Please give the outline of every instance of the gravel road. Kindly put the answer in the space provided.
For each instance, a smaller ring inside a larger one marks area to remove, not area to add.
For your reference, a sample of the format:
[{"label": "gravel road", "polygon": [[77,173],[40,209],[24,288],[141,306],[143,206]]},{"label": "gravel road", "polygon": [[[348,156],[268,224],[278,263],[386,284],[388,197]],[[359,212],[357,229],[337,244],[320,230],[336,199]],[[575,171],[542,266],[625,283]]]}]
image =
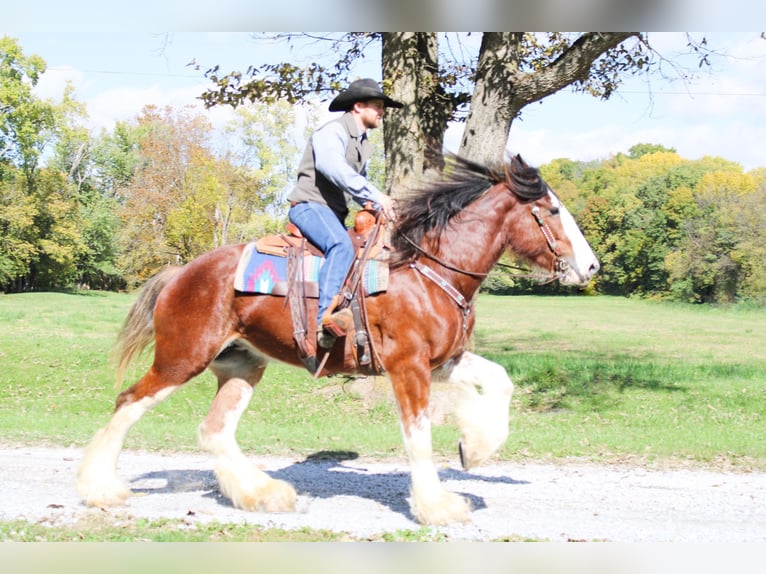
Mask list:
[{"label": "gravel road", "polygon": [[[438,529],[450,540],[490,540],[512,535],[553,541],[600,540],[631,542],[675,541],[714,542],[766,542],[766,473],[735,473],[704,470],[654,470],[625,465],[555,464],[524,462],[501,462],[464,473],[456,462],[441,469],[440,474],[449,489],[469,497],[475,509],[470,523]],[[117,517],[125,516],[259,524],[267,527],[329,529],[363,537],[399,530],[418,530],[407,506],[409,476],[406,461],[365,460],[361,458],[320,456],[303,460],[275,457],[257,458],[257,463],[272,476],[292,482],[299,494],[296,513],[250,513],[235,509],[219,494],[210,456],[199,453],[157,453],[124,451],[120,459],[119,473],[135,493],[124,508],[108,510]],[[43,520],[61,524],[100,510],[84,508],[75,490],[74,479],[81,453],[80,449],[0,445],[0,520],[23,518],[32,521]]]}]

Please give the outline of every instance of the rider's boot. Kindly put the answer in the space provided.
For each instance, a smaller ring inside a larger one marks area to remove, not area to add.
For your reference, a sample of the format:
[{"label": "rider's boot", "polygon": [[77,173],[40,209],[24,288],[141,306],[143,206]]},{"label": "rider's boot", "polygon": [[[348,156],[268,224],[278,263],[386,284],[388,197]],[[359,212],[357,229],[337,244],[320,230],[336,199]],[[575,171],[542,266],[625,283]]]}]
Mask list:
[{"label": "rider's boot", "polygon": [[338,311],[333,312],[329,309],[323,316],[321,326],[317,334],[317,344],[324,349],[331,349],[337,338],[345,336],[353,325],[353,314],[350,309],[345,308]]}]

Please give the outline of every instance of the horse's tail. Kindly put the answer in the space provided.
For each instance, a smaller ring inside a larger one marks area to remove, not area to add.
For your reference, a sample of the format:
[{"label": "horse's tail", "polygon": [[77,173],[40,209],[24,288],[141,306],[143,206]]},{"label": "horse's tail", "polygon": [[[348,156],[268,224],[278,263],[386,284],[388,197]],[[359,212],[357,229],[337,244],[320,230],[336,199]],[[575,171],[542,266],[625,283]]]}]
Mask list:
[{"label": "horse's tail", "polygon": [[132,306],[117,337],[114,347],[113,352],[117,362],[117,370],[115,386],[119,389],[126,371],[132,360],[141,354],[147,346],[153,343],[155,334],[153,316],[154,309],[159,294],[171,279],[182,267],[176,266],[169,266],[154,276],[142,287],[138,297]]}]

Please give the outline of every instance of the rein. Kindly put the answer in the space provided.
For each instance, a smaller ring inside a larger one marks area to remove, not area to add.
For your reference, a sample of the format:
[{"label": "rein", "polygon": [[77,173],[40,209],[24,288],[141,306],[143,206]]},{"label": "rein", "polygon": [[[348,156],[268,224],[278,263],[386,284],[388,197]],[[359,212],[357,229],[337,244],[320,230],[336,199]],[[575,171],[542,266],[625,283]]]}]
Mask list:
[{"label": "rein", "polygon": [[400,235],[420,253],[430,259],[441,265],[444,268],[463,274],[481,279],[486,278],[489,273],[472,272],[452,265],[444,261],[438,257],[428,252],[418,245],[404,233]]},{"label": "rein", "polygon": [[[494,265],[509,270],[525,271],[522,273],[509,273],[510,277],[540,279],[544,285],[552,282],[567,272],[571,266],[558,252],[556,239],[541,215],[539,206],[533,206],[531,212],[537,223],[547,243],[550,250],[556,258],[553,273],[535,273],[526,268],[509,265],[498,262]],[[486,278],[489,273],[475,272],[457,267],[430,253],[417,244],[410,238],[402,232],[401,236],[414,248],[421,254],[449,270],[480,279]],[[437,275],[444,282],[441,277]]]}]

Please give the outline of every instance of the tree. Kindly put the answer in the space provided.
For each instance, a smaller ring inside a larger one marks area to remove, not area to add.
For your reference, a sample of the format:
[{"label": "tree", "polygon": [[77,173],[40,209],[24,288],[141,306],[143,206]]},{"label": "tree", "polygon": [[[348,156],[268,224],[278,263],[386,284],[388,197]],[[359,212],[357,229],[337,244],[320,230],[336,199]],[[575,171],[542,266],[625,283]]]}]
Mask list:
[{"label": "tree", "polygon": [[[77,126],[77,120],[84,115],[84,107],[75,101],[71,86],[66,88],[59,104],[34,96],[33,89],[45,71],[45,62],[37,56],[25,56],[14,38],[4,37],[0,39],[0,174],[2,188],[0,227],[4,237],[0,244],[0,285],[17,290],[67,286],[76,279],[81,258],[89,249],[82,241],[87,235],[88,222],[81,219],[85,215],[83,199],[88,196],[87,181],[89,177],[88,153],[90,140],[86,130]],[[46,167],[41,161],[44,153],[53,144],[53,154]]]},{"label": "tree", "polygon": [[37,252],[32,234],[36,208],[35,204],[29,196],[23,191],[24,186],[19,184],[20,174],[15,178],[11,177],[11,172],[7,172],[0,180],[0,291],[10,288],[13,282],[27,274]]},{"label": "tree", "polygon": [[[228,150],[225,159],[230,165],[225,176],[227,193],[219,208],[219,219],[228,223],[222,229],[221,244],[233,241],[246,241],[270,231],[276,231],[276,223],[284,213],[284,197],[294,183],[294,171],[299,158],[299,149],[295,142],[294,125],[296,121],[296,108],[282,101],[270,104],[256,103],[238,106],[234,120],[227,126]],[[308,125],[312,127],[314,122],[311,110],[307,110]]]},{"label": "tree", "polygon": [[182,264],[215,247],[227,243],[248,241],[268,231],[276,231],[276,223],[297,152],[292,140],[293,110],[289,105],[244,105],[237,110],[237,119],[227,131],[233,143],[217,156],[213,151],[211,126],[203,116],[190,109],[178,110],[146,106],[134,124],[119,125],[106,147],[112,151],[109,174],[121,207],[122,222],[120,267],[129,285],[138,284],[168,264]]},{"label": "tree", "polygon": [[602,269],[594,283],[599,291],[614,294],[667,298],[697,302],[727,302],[740,298],[763,299],[766,294],[766,223],[762,208],[766,186],[761,169],[745,174],[739,164],[716,157],[686,160],[664,147],[651,144],[636,144],[628,152],[600,162],[575,162],[560,158],[540,168],[549,184],[561,194],[577,219],[602,263]]},{"label": "tree", "polygon": [[0,160],[15,165],[20,168],[27,181],[27,186],[30,190],[34,185],[34,175],[45,146],[49,143],[55,131],[57,120],[57,111],[55,106],[34,96],[32,91],[46,68],[44,60],[38,56],[25,56],[21,48],[15,39],[6,36],[0,38]]},{"label": "tree", "polygon": [[0,36],[0,289],[20,289],[37,256],[38,247],[35,235],[34,221],[37,211],[37,203],[30,194],[41,143],[36,125],[44,132],[49,129],[51,115],[42,113],[45,107],[33,96],[32,91],[45,69],[45,62],[37,56],[26,57],[15,39]]},{"label": "tree", "polygon": [[449,121],[458,102],[463,99],[459,96],[453,99],[444,88],[440,76],[438,57],[438,39],[436,33],[383,33],[382,38],[382,64],[384,89],[405,105],[396,112],[396,121],[384,121],[385,166],[388,184],[386,188],[389,193],[414,187],[422,179],[442,169],[441,154],[433,151],[440,150]]},{"label": "tree", "polygon": [[71,199],[77,204],[78,214],[79,244],[75,254],[76,284],[81,287],[103,289],[113,289],[125,286],[116,267],[118,252],[117,237],[119,230],[118,206],[109,177],[109,165],[100,165],[99,160],[105,136],[100,139],[92,138],[87,128],[81,122],[87,118],[87,111],[84,105],[74,101],[71,87],[67,87],[61,108],[63,120],[58,129],[58,134],[47,166],[64,174],[71,189]]},{"label": "tree", "polygon": [[[606,99],[618,85],[620,73],[642,68],[646,64],[645,46],[638,33],[589,33],[573,36],[555,33],[544,36],[517,32],[492,32],[483,35],[469,114],[461,143],[459,154],[484,162],[497,162],[502,159],[512,122],[518,117],[525,106],[535,102],[570,85]],[[629,39],[634,39],[633,45],[622,44]]]},{"label": "tree", "polygon": [[[193,214],[188,205],[195,190],[189,186],[189,172],[206,163],[212,156],[209,150],[211,127],[203,117],[188,110],[177,111],[170,107],[160,109],[155,106],[145,106],[133,127],[123,126],[125,142],[135,142],[136,149],[123,158],[134,163],[132,174],[124,187],[117,188],[118,198],[122,205],[121,216],[123,224],[121,240],[123,254],[119,263],[129,284],[135,284],[149,277],[165,265],[183,263],[198,254],[193,236],[198,226],[191,224],[186,229],[178,220],[184,214]],[[212,232],[205,246],[209,248],[212,242]]]},{"label": "tree", "polygon": [[645,155],[653,153],[664,152],[676,153],[676,149],[672,148],[667,148],[661,145],[644,143],[640,143],[632,146],[628,151],[628,156],[633,159],[637,159]]},{"label": "tree", "polygon": [[707,159],[711,169],[702,176],[693,194],[697,209],[684,220],[684,231],[679,250],[669,255],[666,262],[672,281],[671,289],[678,298],[691,301],[710,302],[729,302],[742,295],[761,297],[765,295],[766,276],[762,269],[766,252],[762,246],[766,236],[761,206],[765,195],[756,178],[744,173],[737,164],[723,163],[715,159]]},{"label": "tree", "polygon": [[75,193],[74,187],[68,184],[65,174],[52,168],[43,168],[36,174],[34,191],[31,196],[36,205],[32,227],[36,250],[35,257],[30,268],[29,277],[30,288],[46,290],[71,284],[77,277],[77,257],[82,245],[79,205]]},{"label": "tree", "polygon": [[756,190],[743,196],[737,206],[737,213],[733,219],[737,241],[733,256],[740,264],[743,271],[739,287],[738,295],[754,299],[766,300],[766,211],[764,207],[766,203],[766,183],[762,182]]},{"label": "tree", "polygon": [[121,196],[121,191],[127,188],[140,167],[142,162],[139,142],[141,135],[141,130],[127,122],[117,122],[111,133],[105,132],[93,143],[92,155],[94,166],[94,176],[97,180],[96,186],[106,195],[117,198]]},{"label": "tree", "polygon": [[[466,121],[465,130],[458,153],[476,160],[494,163],[501,161],[513,120],[520,116],[524,107],[568,86],[604,99],[609,98],[625,75],[649,70],[663,59],[651,50],[646,36],[635,32],[614,33],[544,34],[489,32],[482,35],[478,49],[467,47],[474,36],[457,51],[452,46],[466,39],[444,34],[399,32],[379,34],[357,33],[328,37],[340,59],[330,66],[315,62],[302,67],[287,63],[252,66],[245,72],[221,73],[217,65],[205,73],[215,85],[200,96],[207,106],[228,104],[236,106],[245,101],[272,101],[281,97],[292,103],[320,95],[327,96],[347,84],[353,62],[382,41],[383,83],[392,96],[405,104],[398,121],[384,124],[388,192],[409,188],[439,166],[444,134],[448,121]],[[701,42],[690,41],[691,49],[706,55]],[[291,43],[300,41],[300,36],[284,35],[277,38]],[[442,49],[439,38],[443,38],[448,49]],[[469,56],[455,57],[455,51]]]}]

